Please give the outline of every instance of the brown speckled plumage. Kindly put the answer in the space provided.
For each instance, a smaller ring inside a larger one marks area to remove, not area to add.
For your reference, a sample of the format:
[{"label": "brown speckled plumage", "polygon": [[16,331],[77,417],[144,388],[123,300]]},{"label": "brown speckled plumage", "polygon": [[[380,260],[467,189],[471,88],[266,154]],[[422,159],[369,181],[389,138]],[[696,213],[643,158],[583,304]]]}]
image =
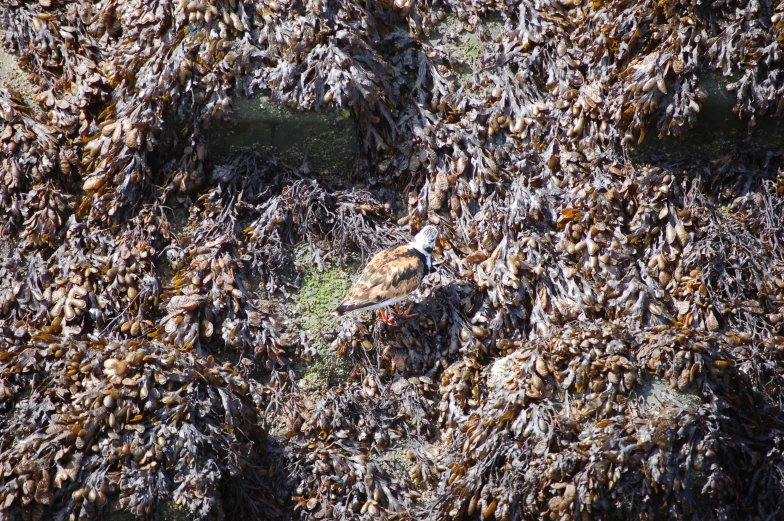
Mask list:
[{"label": "brown speckled plumage", "polygon": [[383,251],[374,256],[368,264],[345,298],[335,310],[338,314],[360,309],[378,307],[387,301],[393,301],[402,299],[417,288],[426,274],[426,267],[423,255],[409,245],[402,245],[390,251]]},{"label": "brown speckled plumage", "polygon": [[416,289],[431,269],[431,257],[438,231],[432,226],[427,226],[418,234],[411,243],[378,253],[372,258],[344,299],[333,313],[339,316],[349,311],[370,310],[393,305],[405,299],[407,295]]}]

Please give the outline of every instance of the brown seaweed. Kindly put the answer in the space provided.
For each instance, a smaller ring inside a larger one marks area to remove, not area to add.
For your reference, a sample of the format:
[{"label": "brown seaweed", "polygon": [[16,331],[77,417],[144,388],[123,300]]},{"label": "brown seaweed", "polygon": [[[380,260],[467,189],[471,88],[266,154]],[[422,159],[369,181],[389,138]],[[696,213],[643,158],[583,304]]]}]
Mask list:
[{"label": "brown seaweed", "polygon": [[[686,139],[707,108],[706,72],[723,75],[736,101],[732,112],[753,128],[782,112],[783,3],[530,0],[515,3],[439,0],[322,1],[154,0],[80,2],[0,0],[3,42],[40,86],[32,108],[0,88],[0,504],[2,519],[95,519],[113,509],[153,519],[169,504],[197,519],[243,516],[303,519],[771,519],[784,507],[782,469],[784,293],[782,150],[739,145],[720,154],[639,163],[628,159],[633,146],[659,138]],[[367,316],[346,318],[322,339],[353,367],[345,381],[312,393],[297,389],[297,371],[316,356],[315,338],[301,331],[286,297],[296,291],[295,249],[307,243],[315,271],[341,265],[401,242],[429,222],[440,229],[434,272],[419,289],[414,318],[392,328]],[[212,133],[234,120],[232,97],[260,93],[297,110],[348,109],[357,124],[361,152],[354,169],[341,181],[254,151],[217,159],[209,152]],[[477,52],[460,48],[470,36]],[[391,464],[402,453],[405,469]]]}]

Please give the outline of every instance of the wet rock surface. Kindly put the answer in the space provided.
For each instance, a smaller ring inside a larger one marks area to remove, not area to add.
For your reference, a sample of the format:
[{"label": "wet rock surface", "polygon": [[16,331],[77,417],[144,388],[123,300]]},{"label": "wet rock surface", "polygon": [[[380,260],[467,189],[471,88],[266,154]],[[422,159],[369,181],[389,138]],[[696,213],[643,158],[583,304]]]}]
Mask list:
[{"label": "wet rock surface", "polygon": [[700,109],[700,115],[696,123],[682,139],[664,137],[660,139],[647,139],[637,146],[631,146],[630,151],[636,161],[646,161],[686,159],[698,157],[709,159],[722,156],[737,149],[764,155],[768,151],[784,148],[784,123],[781,118],[764,118],[751,126],[748,121],[738,117],[733,108],[736,102],[735,95],[728,87],[733,88],[733,83],[716,72],[707,72],[702,75],[700,82],[706,94],[706,98]]},{"label": "wet rock surface", "polygon": [[29,77],[28,73],[20,67],[16,57],[0,48],[0,87],[8,89],[14,93],[32,110],[36,110],[40,107],[35,103],[34,98],[36,92],[37,86],[33,79]]},{"label": "wet rock surface", "polygon": [[[0,25],[5,50],[36,84],[32,92],[10,84],[0,94],[0,517],[13,520],[122,518],[187,519],[770,519],[783,509],[784,355],[784,175],[779,127],[784,101],[780,73],[784,5],[741,1],[717,3],[536,1],[501,4],[482,1],[282,2],[198,1],[40,2],[0,1]],[[412,297],[416,316],[392,327],[368,313],[338,319],[329,315],[363,264],[378,250],[403,243],[429,222],[439,227],[434,271]]]},{"label": "wet rock surface", "polygon": [[233,112],[236,123],[214,130],[211,134],[211,154],[218,158],[247,149],[269,152],[273,150],[277,158],[299,168],[306,161],[306,169],[323,174],[345,178],[349,176],[357,159],[358,147],[357,130],[349,111],[325,110],[320,113],[302,112],[280,107],[268,98],[263,96],[254,98],[238,97],[232,100]]},{"label": "wet rock surface", "polygon": [[296,384],[304,391],[324,391],[331,387],[340,386],[349,377],[351,366],[346,358],[338,355],[330,340],[339,326],[339,319],[331,315],[331,311],[338,305],[342,297],[350,288],[352,281],[352,268],[356,268],[356,263],[344,267],[330,266],[322,271],[313,266],[309,250],[305,248],[298,257],[297,264],[301,274],[301,285],[292,296],[293,315],[297,317],[303,332],[311,339],[315,353],[312,359],[302,361],[295,370],[299,377]]}]

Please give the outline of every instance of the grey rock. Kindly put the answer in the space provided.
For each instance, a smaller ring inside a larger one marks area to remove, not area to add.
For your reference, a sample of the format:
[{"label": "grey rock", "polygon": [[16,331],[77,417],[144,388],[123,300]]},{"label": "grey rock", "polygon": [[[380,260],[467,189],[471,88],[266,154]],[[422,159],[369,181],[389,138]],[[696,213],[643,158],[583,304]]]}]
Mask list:
[{"label": "grey rock", "polygon": [[702,103],[697,119],[697,124],[689,130],[683,139],[668,137],[661,139],[657,138],[654,131],[638,146],[631,146],[630,150],[634,158],[644,161],[654,160],[664,155],[671,159],[684,159],[698,155],[711,159],[715,159],[739,146],[748,151],[762,151],[784,146],[784,123],[780,117],[761,116],[750,130],[747,118],[740,119],[731,111],[736,102],[735,93],[727,90],[730,81],[717,72],[703,73],[700,79],[701,87],[707,92],[707,99]]},{"label": "grey rock", "polygon": [[319,112],[303,112],[279,106],[264,95],[251,98],[237,97],[232,100],[236,124],[213,130],[211,142],[211,153],[218,157],[228,155],[242,149],[254,149],[268,151],[274,149],[277,157],[293,166],[300,167],[306,158],[309,170],[327,175],[345,177],[351,170],[357,157],[358,141],[356,125],[349,111],[330,110]]},{"label": "grey rock", "polygon": [[18,96],[21,101],[35,111],[41,110],[34,100],[35,93],[38,87],[27,72],[19,66],[16,57],[6,52],[0,46],[0,86],[8,89]]}]

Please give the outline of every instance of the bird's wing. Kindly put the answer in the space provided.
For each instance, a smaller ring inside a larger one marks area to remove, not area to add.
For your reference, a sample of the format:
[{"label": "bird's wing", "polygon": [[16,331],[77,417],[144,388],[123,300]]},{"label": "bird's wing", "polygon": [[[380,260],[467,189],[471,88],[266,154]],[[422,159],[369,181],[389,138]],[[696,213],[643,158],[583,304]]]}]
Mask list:
[{"label": "bird's wing", "polygon": [[397,298],[403,297],[417,288],[423,279],[426,267],[421,254],[406,244],[391,250],[383,251],[373,257],[336,311],[342,313],[363,308],[370,305]]}]

